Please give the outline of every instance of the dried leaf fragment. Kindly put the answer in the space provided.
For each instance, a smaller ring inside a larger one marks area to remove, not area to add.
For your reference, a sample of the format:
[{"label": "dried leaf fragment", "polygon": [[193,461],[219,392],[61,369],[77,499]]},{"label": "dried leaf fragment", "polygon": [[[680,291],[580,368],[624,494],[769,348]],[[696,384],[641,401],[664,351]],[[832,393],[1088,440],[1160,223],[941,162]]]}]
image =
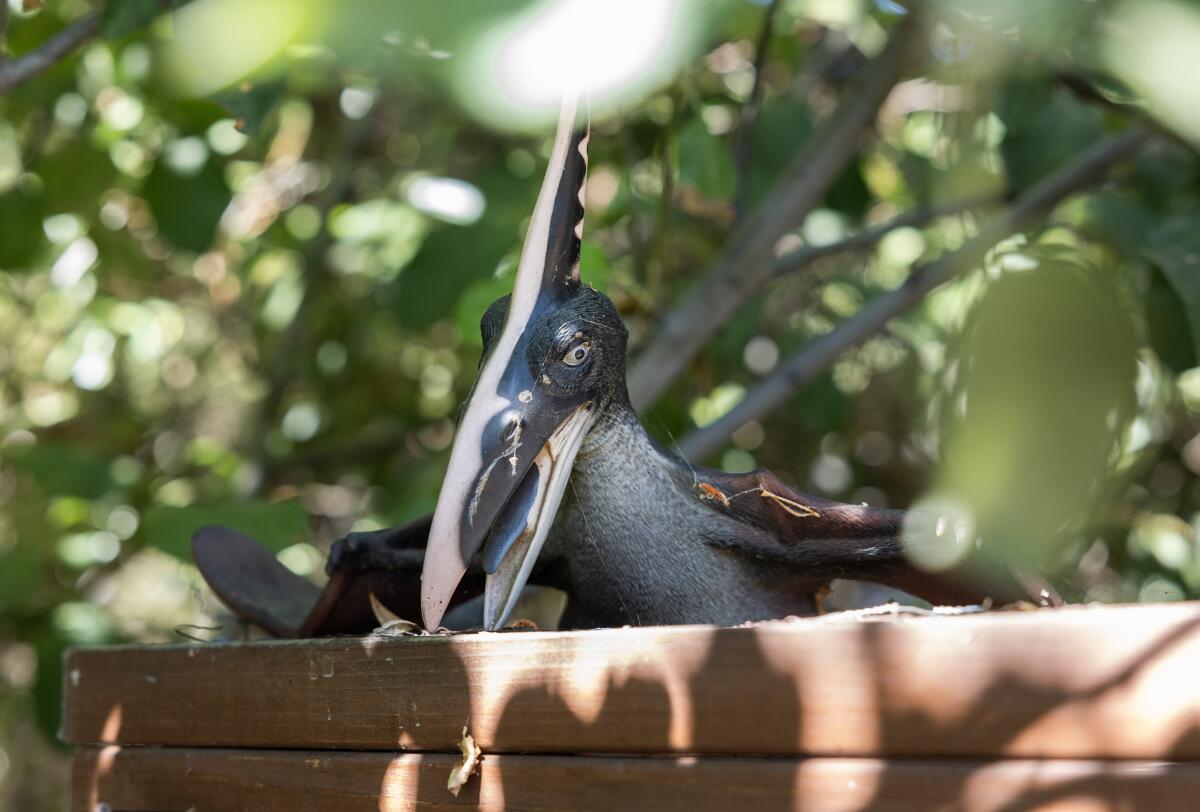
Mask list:
[{"label": "dried leaf fragment", "polygon": [[775,501],[778,504],[788,513],[793,516],[800,518],[819,517],[820,513],[814,508],[778,494],[769,491],[764,488],[761,491],[761,497]]},{"label": "dried leaf fragment", "polygon": [[458,797],[460,791],[475,771],[483,751],[475,743],[466,726],[462,730],[462,736],[459,743],[459,747],[462,753],[462,761],[451,770],[446,787],[452,796]]},{"label": "dried leaf fragment", "polygon": [[369,592],[370,605],[375,619],[380,625],[376,631],[397,634],[401,634],[419,631],[419,627],[416,623],[401,618],[385,606],[377,598],[373,592]]}]

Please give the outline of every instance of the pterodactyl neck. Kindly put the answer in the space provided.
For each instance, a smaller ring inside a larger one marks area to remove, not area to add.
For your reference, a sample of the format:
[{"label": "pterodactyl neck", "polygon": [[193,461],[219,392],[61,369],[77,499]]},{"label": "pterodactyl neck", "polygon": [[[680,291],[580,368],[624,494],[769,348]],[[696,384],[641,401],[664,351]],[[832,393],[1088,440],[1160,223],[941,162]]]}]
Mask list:
[{"label": "pterodactyl neck", "polygon": [[572,598],[564,622],[570,625],[641,625],[701,621],[724,625],[814,611],[810,596],[795,577],[736,553],[737,540],[762,531],[719,513],[696,498],[694,470],[683,460],[663,450],[649,437],[629,406],[611,406],[603,411],[577,456],[569,488],[544,555],[557,559]]}]

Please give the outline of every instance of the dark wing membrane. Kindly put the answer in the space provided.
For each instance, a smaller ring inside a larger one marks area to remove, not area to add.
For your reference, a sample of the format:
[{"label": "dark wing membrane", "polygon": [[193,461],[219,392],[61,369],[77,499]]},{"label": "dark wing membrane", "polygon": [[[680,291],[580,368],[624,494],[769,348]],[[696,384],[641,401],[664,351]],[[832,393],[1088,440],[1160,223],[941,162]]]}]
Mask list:
[{"label": "dark wing membrane", "polygon": [[760,538],[752,541],[751,555],[796,569],[798,576],[872,581],[905,591],[936,604],[978,604],[989,598],[998,605],[1020,601],[1059,605],[1062,599],[1042,577],[1011,566],[988,550],[976,551],[954,569],[934,573],[916,567],[905,554],[903,538],[906,511],[850,505],[816,497],[793,488],[764,468],[741,474],[707,471],[697,479],[696,496],[716,508],[765,531]]}]

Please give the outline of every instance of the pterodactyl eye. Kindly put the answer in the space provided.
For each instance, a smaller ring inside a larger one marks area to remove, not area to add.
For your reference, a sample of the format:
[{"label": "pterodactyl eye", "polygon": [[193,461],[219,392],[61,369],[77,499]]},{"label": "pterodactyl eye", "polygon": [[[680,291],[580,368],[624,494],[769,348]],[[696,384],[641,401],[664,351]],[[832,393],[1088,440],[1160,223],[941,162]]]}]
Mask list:
[{"label": "pterodactyl eye", "polygon": [[563,363],[572,367],[576,367],[582,364],[587,358],[590,352],[590,343],[585,341],[571,347],[565,354],[562,359]]}]

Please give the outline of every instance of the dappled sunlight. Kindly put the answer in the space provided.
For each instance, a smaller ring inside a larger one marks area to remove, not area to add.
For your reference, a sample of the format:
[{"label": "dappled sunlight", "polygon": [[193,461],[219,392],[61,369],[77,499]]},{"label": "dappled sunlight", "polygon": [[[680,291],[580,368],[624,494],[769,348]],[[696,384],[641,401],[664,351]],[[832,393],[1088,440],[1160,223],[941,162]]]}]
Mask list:
[{"label": "dappled sunlight", "polygon": [[588,96],[597,113],[644,94],[669,80],[694,48],[706,12],[702,5],[691,0],[621,0],[599,4],[578,0],[544,0],[481,37],[463,69],[456,77],[458,91],[465,105],[494,124],[511,127],[516,123],[550,120],[565,89],[572,85]]},{"label": "dappled sunlight", "polygon": [[[81,748],[77,786],[94,808],[130,774],[168,772],[192,788],[232,767],[217,750],[277,752],[240,765],[248,788],[275,781],[305,802],[343,770],[369,807],[446,802],[447,763],[465,723],[486,753],[457,803],[519,807],[549,754],[567,791],[579,752],[600,751],[598,794],[677,783],[684,808],[706,795],[864,812],[896,798],[989,812],[1089,805],[1190,778],[1140,764],[1140,777],[1109,763],[1035,764],[1042,756],[1194,758],[1200,751],[1197,632],[1165,608],[1051,645],[1043,630],[1085,614],[868,619],[850,616],[731,629],[704,627],[398,638],[400,626],[361,639],[117,649],[95,656],[76,647],[256,636],[201,584],[187,542],[201,525],[227,524],[262,542],[266,561],[315,584],[335,538],[424,516],[435,506],[461,405],[480,369],[482,312],[512,288],[532,205],[551,155],[546,132],[565,87],[584,92],[592,118],[580,278],[610,299],[629,335],[628,381],[639,418],[660,444],[738,472],[762,466],[817,498],[908,510],[911,559],[942,576],[972,552],[1039,571],[1068,601],[1176,601],[1200,597],[1200,107],[1191,69],[1200,63],[1200,10],[1186,0],[894,2],[890,0],[345,0],[0,2],[0,808],[61,808],[67,757],[50,749],[58,731]],[[420,589],[414,572],[354,581],[382,600]],[[204,768],[176,760],[186,745],[207,759]],[[78,711],[60,727],[59,690]]]},{"label": "dappled sunlight", "polygon": [[421,177],[413,180],[409,185],[406,193],[409,203],[420,211],[441,220],[458,225],[470,225],[482,217],[486,209],[486,201],[478,188],[467,182],[453,178]]},{"label": "dappled sunlight", "polygon": [[795,771],[794,798],[793,809],[827,809],[831,812],[865,812],[870,808],[886,769],[884,763],[876,760],[858,759],[815,759],[800,761]]},{"label": "dappled sunlight", "polygon": [[1193,78],[1200,67],[1200,13],[1194,5],[1173,0],[1129,0],[1119,6],[1102,45],[1105,62],[1134,90],[1144,97],[1155,112],[1187,138],[1200,142],[1200,101]]},{"label": "dappled sunlight", "polygon": [[[555,634],[552,667],[544,660],[528,662],[518,658],[494,663],[486,680],[473,685],[472,731],[480,741],[494,741],[503,718],[490,709],[504,708],[517,697],[531,691],[545,694],[548,699],[561,704],[583,727],[595,724],[614,694],[645,696],[648,702],[662,696],[666,707],[654,707],[653,719],[665,721],[664,737],[672,750],[687,751],[693,747],[696,712],[689,689],[689,682],[702,667],[708,651],[704,641],[717,631],[703,627],[691,627],[689,631],[694,640],[686,649],[662,651],[653,645],[655,630],[628,629],[628,646],[616,651],[606,646],[597,648],[588,632]],[[500,640],[508,634],[483,633],[450,639],[451,648],[473,648],[479,640]]]},{"label": "dappled sunlight", "polygon": [[1018,269],[1000,270],[983,286],[952,349],[937,404],[942,431],[941,458],[930,496],[934,514],[948,514],[949,527],[939,527],[934,539],[913,545],[914,561],[941,570],[977,544],[1038,569],[1054,559],[1071,534],[1096,522],[1121,480],[1116,467],[1124,430],[1135,414],[1137,370],[1133,322],[1115,291],[1116,268],[1058,258],[1053,249],[1028,254]]},{"label": "dappled sunlight", "polygon": [[[82,704],[73,700],[69,739],[119,744],[160,742],[173,746],[129,748],[89,748],[91,795],[101,801],[120,799],[138,769],[162,773],[167,764],[186,765],[178,788],[161,781],[147,797],[206,799],[210,782],[293,794],[343,792],[366,797],[388,812],[423,803],[456,803],[496,809],[540,799],[553,808],[568,797],[589,810],[604,799],[647,798],[664,791],[682,803],[741,798],[762,807],[867,812],[894,804],[993,812],[1033,809],[1117,809],[1119,800],[1164,797],[1198,779],[1193,765],[1145,760],[1194,757],[1200,742],[1200,696],[1190,680],[1200,641],[1195,607],[1048,610],[947,617],[830,616],[733,628],[667,627],[571,632],[516,632],[311,641],[124,650],[131,673],[119,672],[118,651],[77,654],[81,688],[99,691]],[[482,761],[455,802],[446,790],[464,725],[484,751]],[[87,722],[91,705],[114,686],[97,683],[102,665],[130,698],[126,710]],[[173,693],[138,697],[130,689],[152,670]],[[182,726],[160,710],[179,702],[186,692],[190,724]],[[201,689],[215,674],[243,674],[237,685]],[[243,707],[234,726],[211,719],[236,701]],[[1103,623],[1117,642],[1100,640],[1096,612],[1108,612]],[[1155,630],[1151,640],[1137,639],[1131,629]],[[408,728],[398,743],[396,721]],[[725,758],[733,753],[774,758]],[[319,746],[325,753],[295,752]]]},{"label": "dappled sunlight", "polygon": [[321,9],[322,3],[305,0],[256,0],[250,4],[235,0],[194,0],[173,14],[174,37],[166,43],[164,57],[172,76],[187,94],[204,95],[224,88],[279,57],[287,46],[298,41]]},{"label": "dappled sunlight", "polygon": [[[90,802],[93,808],[97,807],[100,800],[100,785],[107,776],[112,772],[115,761],[122,749],[115,744],[101,747],[98,753],[94,773],[91,780]],[[110,710],[102,726],[99,737],[99,743],[120,742],[122,714],[122,708],[121,704],[116,704]]]}]

